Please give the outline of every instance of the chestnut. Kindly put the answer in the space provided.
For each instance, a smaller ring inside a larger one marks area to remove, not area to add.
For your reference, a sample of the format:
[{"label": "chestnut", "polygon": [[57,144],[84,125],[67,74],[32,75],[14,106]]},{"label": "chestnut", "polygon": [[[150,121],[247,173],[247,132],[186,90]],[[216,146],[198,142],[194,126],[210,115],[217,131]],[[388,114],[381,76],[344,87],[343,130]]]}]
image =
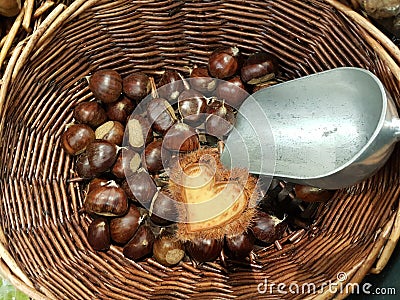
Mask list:
[{"label": "chestnut", "polygon": [[215,101],[209,105],[207,111],[208,115],[205,122],[205,130],[207,134],[217,137],[220,139],[229,134],[229,133],[233,128],[236,118],[233,109],[228,105],[223,102]]},{"label": "chestnut", "polygon": [[208,68],[211,76],[221,79],[227,78],[232,76],[238,71],[239,63],[238,57],[239,53],[239,49],[236,47],[221,47],[212,52],[209,58],[208,63]]},{"label": "chestnut", "polygon": [[154,137],[150,122],[145,118],[140,115],[133,115],[127,124],[128,140],[129,145],[131,146],[134,151],[141,152],[147,144],[153,141]]},{"label": "chestnut", "polygon": [[203,94],[194,90],[190,89],[188,90],[184,90],[180,95],[178,99],[178,108],[179,112],[182,117],[184,122],[190,124],[188,125],[197,126],[203,123],[205,117],[205,113],[207,108],[207,101]]},{"label": "chestnut", "polygon": [[99,251],[107,251],[110,247],[111,243],[110,234],[110,228],[107,219],[103,218],[98,218],[94,220],[93,220],[89,226],[88,229],[87,235],[87,239],[89,244],[94,250]]},{"label": "chestnut", "polygon": [[90,126],[83,124],[74,124],[69,126],[66,131],[62,134],[61,141],[62,146],[65,151],[70,155],[77,155],[85,151],[88,145],[95,140],[95,136],[94,132]]},{"label": "chestnut", "polygon": [[113,182],[112,181],[104,178],[96,178],[98,177],[94,178],[89,182],[87,190],[88,193],[93,190],[99,187],[101,187],[109,184]]},{"label": "chestnut", "polygon": [[125,124],[126,123],[128,118],[134,110],[135,106],[131,100],[126,97],[123,97],[122,99],[107,105],[106,110],[106,114],[109,120],[113,121],[117,121],[123,124]]},{"label": "chestnut", "polygon": [[250,84],[258,84],[270,80],[274,78],[276,74],[278,69],[278,65],[276,57],[274,55],[264,52],[259,52],[251,55],[246,59],[241,69],[241,77],[244,82]]},{"label": "chestnut", "polygon": [[84,203],[84,208],[86,212],[95,214],[103,216],[122,216],[127,212],[128,208],[128,200],[126,195],[122,188],[121,188],[114,182],[109,183],[109,184],[92,189],[86,196]]},{"label": "chestnut", "polygon": [[75,164],[77,173],[81,178],[85,179],[89,179],[94,177],[100,174],[93,172],[90,166],[88,157],[86,152],[85,152],[78,156],[78,157]]},{"label": "chestnut", "polygon": [[167,132],[163,140],[162,146],[166,149],[170,151],[183,152],[188,152],[196,150],[200,147],[199,138],[196,132],[193,128],[188,125],[184,123],[175,123]]},{"label": "chestnut", "polygon": [[127,182],[133,196],[138,201],[147,208],[149,208],[151,202],[157,191],[157,187],[152,177],[142,168],[133,175],[127,178]]},{"label": "chestnut", "polygon": [[153,244],[155,239],[155,237],[153,233],[149,227],[143,225],[139,227],[137,231],[129,242],[125,246],[123,249],[123,255],[130,259],[137,260],[142,258],[152,253]]},{"label": "chestnut", "polygon": [[124,136],[125,127],[119,122],[117,121],[109,121],[99,126],[95,131],[95,133],[96,139],[100,140],[104,140],[116,145],[122,145],[123,140]]},{"label": "chestnut", "polygon": [[142,160],[142,164],[145,169],[150,173],[156,173],[164,169],[163,160],[162,153],[163,155],[162,148],[163,142],[160,138],[160,140],[156,140],[147,145],[143,153]]},{"label": "chestnut", "polygon": [[214,261],[220,254],[222,250],[223,246],[223,241],[214,239],[197,239],[186,242],[186,250],[190,257],[199,263],[203,262]]},{"label": "chestnut", "polygon": [[136,206],[132,205],[129,208],[128,212],[124,215],[120,217],[113,218],[110,222],[110,229],[111,239],[115,242],[121,244],[126,244],[133,236],[137,230],[140,224],[141,216],[139,210]]},{"label": "chestnut", "polygon": [[89,81],[89,88],[95,97],[97,99],[105,103],[111,103],[117,101],[119,97],[122,92],[122,79],[118,72],[114,70],[107,69],[97,71],[90,76]]},{"label": "chestnut", "polygon": [[170,104],[165,99],[161,98],[153,98],[149,103],[147,109],[147,116],[152,126],[153,130],[161,134],[165,134],[166,131],[175,123],[177,119],[174,111]]},{"label": "chestnut", "polygon": [[112,168],[111,171],[116,177],[122,179],[126,177],[126,176],[130,176],[134,174],[139,168],[141,163],[141,159],[140,155],[136,152],[130,149],[122,149],[118,155],[117,159]]},{"label": "chestnut", "polygon": [[226,237],[225,246],[226,244],[227,252],[228,256],[233,258],[236,259],[241,259],[249,256],[250,252],[253,250],[255,241],[255,237],[252,231],[250,230],[242,234],[231,237]]},{"label": "chestnut", "polygon": [[92,127],[96,127],[102,124],[107,121],[107,116],[105,111],[101,105],[97,102],[95,101],[91,101],[89,102],[83,102],[77,105],[74,109],[74,113],[73,115],[77,122],[86,124]]},{"label": "chestnut", "polygon": [[277,240],[281,239],[287,228],[287,223],[283,220],[278,219],[278,218],[267,213],[261,211],[257,211],[255,218],[253,222],[252,229],[255,237],[259,240],[265,243],[273,243]]},{"label": "chestnut", "polygon": [[157,195],[157,196],[153,201],[151,214],[150,218],[153,223],[160,226],[165,226],[169,225],[173,222],[177,222],[179,215],[176,201],[172,199],[169,195],[165,193],[162,189]]},{"label": "chestnut", "polygon": [[173,237],[164,234],[156,238],[153,245],[153,255],[156,260],[163,265],[169,267],[178,264],[183,258],[185,254],[184,248],[184,244],[180,241]]},{"label": "chestnut", "polygon": [[248,94],[245,89],[245,87],[239,76],[236,76],[228,81],[220,81],[216,90],[216,95],[218,99],[223,100],[229,105],[237,110],[248,96]]},{"label": "chestnut", "polygon": [[123,93],[129,98],[137,102],[142,100],[144,98],[150,93],[151,89],[151,83],[149,78],[146,74],[139,72],[137,72],[129,75],[123,79]]},{"label": "chestnut", "polygon": [[108,170],[113,165],[117,158],[117,146],[107,141],[101,140],[96,140],[87,146],[87,150],[86,150],[89,163],[91,170],[94,174],[99,174]]},{"label": "chestnut", "polygon": [[184,84],[181,77],[177,71],[173,70],[166,70],[163,74],[158,84],[158,93],[161,98],[163,98],[167,99],[171,103],[176,101],[180,94],[184,89]]},{"label": "chestnut", "polygon": [[207,67],[196,67],[191,71],[190,76],[190,84],[193,89],[205,94],[206,95],[208,95],[216,89],[217,85],[216,79],[211,77],[210,75]]},{"label": "chestnut", "polygon": [[315,187],[297,184],[294,186],[294,190],[296,198],[302,200],[306,202],[325,202],[331,199],[334,193],[335,192],[331,190],[327,190]]}]

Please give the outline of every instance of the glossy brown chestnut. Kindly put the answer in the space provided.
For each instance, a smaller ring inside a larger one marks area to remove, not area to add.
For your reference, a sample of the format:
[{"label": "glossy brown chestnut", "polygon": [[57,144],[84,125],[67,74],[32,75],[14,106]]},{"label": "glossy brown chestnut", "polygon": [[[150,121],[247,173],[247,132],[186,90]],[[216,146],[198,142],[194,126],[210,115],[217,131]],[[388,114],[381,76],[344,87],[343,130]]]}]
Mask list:
[{"label": "glossy brown chestnut", "polygon": [[134,198],[147,208],[149,208],[152,200],[157,191],[157,187],[153,179],[145,170],[141,168],[132,176],[127,179],[128,184]]},{"label": "glossy brown chestnut", "polygon": [[123,141],[125,128],[120,122],[116,121],[109,121],[99,126],[95,131],[95,133],[96,139],[100,140],[104,140],[109,142],[113,144],[121,146]]},{"label": "glossy brown chestnut", "polygon": [[179,215],[176,203],[176,201],[172,199],[169,195],[164,192],[166,191],[160,190],[152,205],[152,210],[150,220],[155,224],[161,226],[166,226],[178,220]]},{"label": "glossy brown chestnut", "polygon": [[155,238],[153,233],[149,227],[143,225],[139,227],[139,228],[133,237],[123,249],[123,255],[130,259],[137,260],[142,258],[148,255],[152,252],[153,245]]},{"label": "glossy brown chestnut", "polygon": [[141,152],[147,144],[153,141],[154,137],[150,122],[145,118],[140,115],[135,115],[130,118],[127,124],[128,138],[128,142],[134,151]]},{"label": "glossy brown chestnut", "polygon": [[196,150],[200,147],[199,139],[198,135],[194,129],[188,125],[184,123],[176,123],[166,133],[162,143],[162,146],[166,149],[170,151],[183,152],[188,152]]},{"label": "glossy brown chestnut", "polygon": [[203,94],[195,90],[190,89],[188,90],[183,90],[178,99],[178,108],[179,112],[182,117],[184,122],[192,126],[196,126],[200,125],[204,121],[207,108],[207,101]]},{"label": "glossy brown chestnut", "polygon": [[176,116],[173,109],[169,103],[165,99],[161,98],[153,98],[149,103],[147,109],[147,116],[152,126],[153,130],[161,134],[165,134],[165,133],[177,120]]},{"label": "glossy brown chestnut", "polygon": [[62,135],[61,139],[61,143],[63,148],[68,154],[73,155],[77,155],[84,152],[88,145],[95,140],[95,135],[93,130],[88,125],[82,124],[73,124],[67,128],[67,129]]},{"label": "glossy brown chestnut", "polygon": [[92,101],[88,102],[83,102],[77,105],[74,110],[74,118],[75,118],[77,122],[81,123],[86,124],[92,127],[96,127],[102,124],[107,121],[107,116],[105,111],[101,105],[97,102],[95,101]]},{"label": "glossy brown chestnut", "polygon": [[253,250],[255,241],[255,237],[251,230],[239,235],[231,237],[227,237],[225,243],[227,249],[227,253],[229,257],[231,257],[235,259],[241,259],[249,256],[250,252]]},{"label": "glossy brown chestnut", "polygon": [[95,174],[99,174],[108,170],[109,170],[116,160],[117,158],[117,147],[113,144],[107,141],[101,140],[96,140],[88,145],[86,152],[91,170]]},{"label": "glossy brown chestnut", "polygon": [[306,202],[325,202],[331,199],[335,191],[322,189],[315,187],[309,186],[296,184],[294,188],[296,198],[302,200]]},{"label": "glossy brown chestnut", "polygon": [[87,191],[88,193],[93,190],[98,188],[99,187],[105,186],[111,183],[112,183],[112,181],[104,178],[100,178],[96,177],[97,178],[94,178],[89,182]]},{"label": "glossy brown chestnut", "polygon": [[121,179],[122,179],[128,176],[132,176],[139,168],[141,164],[141,155],[136,152],[130,149],[122,149],[118,155],[117,159],[112,168],[111,171],[115,176]]},{"label": "glossy brown chestnut", "polygon": [[258,52],[260,53],[255,53],[248,57],[244,63],[241,69],[241,77],[244,82],[250,84],[258,84],[270,80],[274,78],[276,74],[278,69],[278,65],[277,60],[275,56],[271,54],[263,52]]},{"label": "glossy brown chestnut", "polygon": [[86,152],[80,154],[77,159],[75,164],[77,173],[81,178],[88,179],[92,178],[99,175],[92,171],[92,170],[89,163],[88,157]]},{"label": "glossy brown chestnut", "polygon": [[216,79],[211,77],[210,75],[207,67],[197,67],[192,70],[190,76],[190,84],[193,89],[198,91],[206,95],[208,95],[216,89],[217,85]]},{"label": "glossy brown chestnut", "polygon": [[148,76],[146,74],[139,72],[138,72],[130,75],[129,75],[123,79],[123,91],[126,96],[131,99],[137,102],[142,100],[144,98],[150,93],[151,89],[151,83]]},{"label": "glossy brown chestnut", "polygon": [[217,137],[221,139],[228,134],[232,130],[235,123],[236,118],[233,109],[228,105],[224,103],[219,101],[215,101],[208,106],[207,113],[208,115],[205,122],[205,129],[207,134]]},{"label": "glossy brown chestnut", "polygon": [[175,102],[178,98],[180,94],[184,89],[184,84],[178,72],[173,70],[166,70],[162,76],[157,86],[158,88],[158,93],[161,98],[164,98],[171,102]]},{"label": "glossy brown chestnut", "polygon": [[126,195],[122,188],[118,187],[113,181],[113,183],[93,189],[88,193],[85,199],[84,206],[85,212],[92,213],[103,216],[122,216],[127,212],[128,208],[128,200]]},{"label": "glossy brown chestnut", "polygon": [[227,78],[232,76],[238,71],[239,63],[238,59],[239,51],[238,47],[221,47],[211,53],[208,63],[208,68],[211,76],[221,79]]},{"label": "glossy brown chestnut", "polygon": [[192,241],[188,241],[186,244],[186,250],[190,257],[199,263],[203,262],[214,261],[220,254],[222,250],[223,246],[223,240],[207,239],[197,239]]},{"label": "glossy brown chestnut", "polygon": [[281,220],[274,216],[272,216],[262,211],[258,211],[254,220],[252,228],[255,237],[259,240],[266,243],[273,243],[277,240],[281,239],[287,228],[287,224],[285,221]]},{"label": "glossy brown chestnut", "polygon": [[145,169],[150,173],[156,173],[164,169],[163,160],[163,152],[162,150],[163,140],[159,139],[154,141],[147,145],[144,151],[142,159],[142,164]]},{"label": "glossy brown chestnut", "polygon": [[123,97],[122,99],[108,105],[107,105],[106,109],[106,113],[109,120],[113,121],[117,121],[123,124],[125,124],[126,123],[128,118],[134,110],[135,106],[131,100],[126,97]]},{"label": "glossy brown chestnut", "polygon": [[169,267],[178,264],[183,258],[185,254],[184,245],[182,242],[171,236],[165,235],[161,235],[155,239],[153,246],[153,255],[156,260],[163,265]]},{"label": "glossy brown chestnut", "polygon": [[245,87],[239,76],[236,76],[228,81],[220,81],[216,90],[216,94],[218,99],[223,100],[229,105],[235,109],[239,109],[244,100],[248,97],[248,93],[246,92]]},{"label": "glossy brown chestnut", "polygon": [[99,218],[92,221],[88,228],[87,237],[88,242],[93,249],[97,251],[107,251],[110,247],[111,243],[110,234],[110,230],[109,225],[107,219],[103,218]]},{"label": "glossy brown chestnut", "polygon": [[124,216],[113,218],[110,222],[110,227],[111,239],[117,243],[122,244],[126,244],[133,236],[137,230],[140,224],[141,216],[139,210],[135,205],[130,205],[128,212]]},{"label": "glossy brown chestnut", "polygon": [[111,103],[117,101],[119,97],[122,92],[122,79],[118,72],[114,71],[116,70],[107,69],[97,71],[90,76],[89,83],[89,88],[92,92],[95,97],[104,103]]}]

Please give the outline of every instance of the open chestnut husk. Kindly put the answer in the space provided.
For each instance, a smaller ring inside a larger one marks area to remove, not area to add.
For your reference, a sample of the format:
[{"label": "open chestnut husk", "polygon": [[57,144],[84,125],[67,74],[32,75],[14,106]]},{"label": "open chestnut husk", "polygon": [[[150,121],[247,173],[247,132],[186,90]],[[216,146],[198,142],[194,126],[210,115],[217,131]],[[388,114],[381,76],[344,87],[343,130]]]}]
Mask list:
[{"label": "open chestnut husk", "polygon": [[253,221],[253,224],[251,228],[253,232],[255,237],[262,242],[267,243],[273,243],[278,240],[282,238],[286,230],[288,225],[285,221],[278,218],[267,213],[261,211],[257,211],[256,215]]},{"label": "open chestnut husk", "polygon": [[115,242],[121,244],[126,244],[133,236],[139,227],[140,223],[141,217],[139,210],[136,206],[130,205],[128,212],[124,215],[120,217],[113,218],[110,222],[110,229],[111,239]]},{"label": "open chestnut husk", "polygon": [[94,250],[99,251],[107,251],[110,247],[111,243],[110,234],[110,228],[107,219],[103,218],[97,218],[92,221],[88,228],[87,237],[88,242],[89,244]]},{"label": "open chestnut husk", "polygon": [[126,195],[122,188],[119,187],[114,181],[108,184],[91,190],[86,196],[84,203],[84,210],[89,213],[92,213],[103,216],[122,216],[127,212],[128,208],[128,200]]},{"label": "open chestnut husk", "polygon": [[238,109],[247,97],[248,93],[246,92],[245,87],[239,76],[237,76],[227,81],[223,81],[219,82],[216,92],[217,98],[224,101],[233,108]]},{"label": "open chestnut husk", "polygon": [[170,102],[174,102],[178,98],[180,94],[184,89],[184,84],[181,77],[177,71],[171,70],[166,70],[163,74],[157,86],[158,88],[158,92],[160,97],[166,99]]},{"label": "open chestnut husk", "polygon": [[147,109],[147,116],[152,126],[153,130],[161,134],[165,134],[165,133],[177,120],[175,113],[168,101],[162,98],[153,98],[149,103]]},{"label": "open chestnut husk", "polygon": [[223,246],[223,240],[211,239],[194,239],[196,240],[191,240],[186,243],[186,250],[190,257],[199,263],[213,261],[219,256],[222,250]]},{"label": "open chestnut husk", "polygon": [[212,52],[209,58],[208,63],[208,68],[211,76],[221,79],[227,78],[232,76],[238,71],[239,63],[238,57],[239,53],[239,49],[236,47],[221,47]]},{"label": "open chestnut husk", "polygon": [[184,123],[176,123],[168,130],[164,137],[162,145],[164,148],[170,151],[181,152],[189,152],[197,149],[200,147],[199,138],[197,132],[193,128],[188,125]]},{"label": "open chestnut husk", "polygon": [[129,98],[137,102],[142,100],[144,98],[150,93],[151,89],[151,83],[149,78],[146,74],[139,72],[129,75],[123,79],[123,93]]},{"label": "open chestnut husk", "polygon": [[181,93],[178,99],[178,110],[184,122],[192,126],[197,126],[203,123],[205,115],[207,108],[207,101],[203,94],[193,89],[185,90]]},{"label": "open chestnut husk", "polygon": [[108,170],[112,167],[117,158],[117,149],[116,145],[104,140],[96,140],[87,146],[86,152],[91,170],[94,174],[99,174]]},{"label": "open chestnut husk", "polygon": [[278,69],[278,65],[277,60],[275,56],[271,54],[263,52],[258,52],[260,53],[255,53],[249,56],[245,61],[241,69],[241,77],[244,82],[250,84],[259,84],[266,81],[273,79],[276,75]]},{"label": "open chestnut husk", "polygon": [[107,69],[97,71],[90,76],[89,81],[89,88],[95,97],[97,99],[105,103],[111,103],[117,101],[122,92],[122,79],[118,72],[114,70]]},{"label": "open chestnut husk", "polygon": [[102,124],[107,121],[107,116],[105,111],[104,109],[98,102],[94,101],[89,101],[91,102],[83,102],[77,105],[74,109],[74,118],[75,118],[77,122],[81,123],[86,124],[92,127],[96,127]]},{"label": "open chestnut husk", "polygon": [[163,265],[169,267],[178,264],[183,258],[185,254],[184,245],[182,242],[171,236],[164,234],[162,234],[155,239],[153,246],[153,255],[156,260]]},{"label": "open chestnut husk", "polygon": [[130,259],[137,260],[152,253],[153,244],[155,239],[154,234],[148,226],[142,225],[138,229],[132,238],[125,246],[123,249],[123,255]]},{"label": "open chestnut husk", "polygon": [[64,150],[70,155],[77,155],[85,151],[88,145],[95,140],[95,134],[91,127],[85,124],[74,124],[69,126],[66,131],[62,133],[61,140],[61,144]]},{"label": "open chestnut husk", "polygon": [[234,236],[230,237],[226,237],[225,243],[227,251],[228,256],[235,259],[241,259],[249,256],[250,252],[253,250],[255,241],[256,239],[252,231],[248,230],[247,232]]},{"label": "open chestnut husk", "polygon": [[119,122],[117,121],[109,121],[99,126],[95,131],[95,133],[96,139],[100,140],[104,140],[116,145],[122,145],[123,140],[124,136],[125,127]]},{"label": "open chestnut husk", "polygon": [[106,114],[109,120],[113,121],[117,121],[123,124],[125,124],[126,123],[128,118],[134,110],[135,106],[131,100],[126,97],[123,97],[122,99],[107,105],[106,110]]},{"label": "open chestnut husk", "polygon": [[135,115],[130,118],[127,124],[128,140],[129,145],[134,151],[141,152],[147,144],[153,141],[154,137],[152,128],[150,122],[145,118],[140,115]]}]

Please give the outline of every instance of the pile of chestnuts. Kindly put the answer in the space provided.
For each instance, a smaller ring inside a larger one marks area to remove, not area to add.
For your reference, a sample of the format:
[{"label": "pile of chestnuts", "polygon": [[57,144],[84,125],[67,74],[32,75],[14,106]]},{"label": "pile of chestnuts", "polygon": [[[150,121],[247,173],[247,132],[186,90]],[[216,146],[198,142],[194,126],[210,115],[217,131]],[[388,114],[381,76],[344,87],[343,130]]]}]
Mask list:
[{"label": "pile of chestnuts", "polygon": [[[94,72],[88,79],[90,89],[96,100],[78,103],[74,108],[74,123],[67,125],[61,139],[62,146],[65,152],[74,157],[76,175],[86,185],[86,194],[83,209],[92,219],[87,231],[87,240],[95,251],[106,251],[113,245],[121,248],[125,257],[136,260],[151,256],[166,267],[176,265],[183,259],[189,258],[198,263],[215,260],[223,253],[233,260],[248,258],[256,247],[268,245],[280,239],[291,230],[308,225],[304,220],[312,221],[312,210],[315,202],[326,201],[332,196],[331,192],[304,186],[287,184],[274,179],[273,183],[252,215],[247,228],[235,236],[226,231],[220,238],[197,238],[186,241],[176,237],[178,209],[167,199],[171,196],[167,169],[186,155],[205,149],[219,149],[234,125],[237,112],[248,94],[275,83],[278,73],[278,61],[272,54],[264,52],[255,53],[244,58],[237,47],[222,47],[211,53],[207,66],[194,67],[190,72],[190,78],[186,79],[176,70],[167,70],[157,79],[140,72],[133,73],[123,78],[116,70],[105,69]],[[287,212],[288,200],[295,209]]]}]

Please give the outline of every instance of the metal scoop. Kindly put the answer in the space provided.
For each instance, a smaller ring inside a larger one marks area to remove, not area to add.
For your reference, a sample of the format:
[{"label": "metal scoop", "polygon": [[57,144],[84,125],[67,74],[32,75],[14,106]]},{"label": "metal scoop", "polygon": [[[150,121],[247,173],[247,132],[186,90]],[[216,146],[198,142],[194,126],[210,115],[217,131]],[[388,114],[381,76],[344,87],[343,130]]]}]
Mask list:
[{"label": "metal scoop", "polygon": [[394,103],[377,77],[367,70],[349,67],[330,70],[297,79],[263,89],[248,97],[240,108],[234,130],[228,137],[221,158],[226,167],[247,167],[251,173],[272,176],[292,182],[328,189],[337,189],[355,184],[370,176],[384,164],[393,150],[394,144],[400,137],[400,124]]}]

